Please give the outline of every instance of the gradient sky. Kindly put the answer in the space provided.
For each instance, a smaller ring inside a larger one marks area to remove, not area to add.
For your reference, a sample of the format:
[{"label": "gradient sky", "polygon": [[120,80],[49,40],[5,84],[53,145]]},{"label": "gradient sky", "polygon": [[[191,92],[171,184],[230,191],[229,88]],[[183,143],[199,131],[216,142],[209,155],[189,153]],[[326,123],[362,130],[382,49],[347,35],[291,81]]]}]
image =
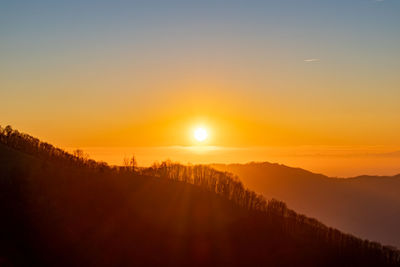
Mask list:
[{"label": "gradient sky", "polygon": [[195,125],[204,125],[211,131],[208,145],[223,147],[285,147],[308,146],[384,147],[386,151],[400,149],[400,0],[347,0],[211,1],[147,1],[0,1],[0,125],[11,124],[16,128],[62,147],[161,147],[194,145],[190,132]]}]

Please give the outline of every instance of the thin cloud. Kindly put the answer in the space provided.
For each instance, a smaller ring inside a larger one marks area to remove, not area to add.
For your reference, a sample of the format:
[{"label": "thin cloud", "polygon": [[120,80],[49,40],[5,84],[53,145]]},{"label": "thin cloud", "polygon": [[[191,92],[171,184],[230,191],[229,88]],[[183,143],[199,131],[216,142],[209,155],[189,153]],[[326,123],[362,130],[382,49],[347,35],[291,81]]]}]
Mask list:
[{"label": "thin cloud", "polygon": [[318,62],[321,60],[317,58],[312,58],[310,59],[305,59],[304,62]]}]

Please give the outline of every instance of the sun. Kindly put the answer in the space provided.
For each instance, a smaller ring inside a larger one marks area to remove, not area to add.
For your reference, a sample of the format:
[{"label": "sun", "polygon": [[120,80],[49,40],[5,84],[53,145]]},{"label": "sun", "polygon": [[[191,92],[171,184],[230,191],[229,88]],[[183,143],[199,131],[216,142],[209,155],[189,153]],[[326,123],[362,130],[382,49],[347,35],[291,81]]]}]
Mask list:
[{"label": "sun", "polygon": [[202,142],[206,140],[208,136],[208,134],[206,130],[207,129],[201,128],[196,128],[194,132],[194,137],[197,141]]}]

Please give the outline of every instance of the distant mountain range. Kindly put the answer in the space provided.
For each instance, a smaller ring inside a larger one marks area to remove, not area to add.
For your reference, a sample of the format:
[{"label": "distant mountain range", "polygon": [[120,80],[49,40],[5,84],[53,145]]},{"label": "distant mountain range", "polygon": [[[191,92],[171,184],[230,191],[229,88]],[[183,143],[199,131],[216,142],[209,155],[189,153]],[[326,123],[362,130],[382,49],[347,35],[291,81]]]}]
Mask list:
[{"label": "distant mountain range", "polygon": [[350,178],[333,178],[320,174],[313,173],[299,168],[293,168],[283,165],[265,162],[259,163],[252,162],[247,164],[216,164],[210,165],[218,170],[231,172],[239,176],[241,181],[252,190],[262,194],[268,198],[275,198],[283,201],[298,212],[314,217],[328,225],[364,238],[400,247],[400,175],[392,176],[361,176]]}]

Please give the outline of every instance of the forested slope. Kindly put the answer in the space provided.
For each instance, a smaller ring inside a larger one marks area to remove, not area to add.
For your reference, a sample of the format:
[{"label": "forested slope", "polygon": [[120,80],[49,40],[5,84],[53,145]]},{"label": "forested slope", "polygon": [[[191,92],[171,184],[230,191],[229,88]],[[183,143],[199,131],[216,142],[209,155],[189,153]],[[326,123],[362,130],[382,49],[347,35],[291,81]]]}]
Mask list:
[{"label": "forested slope", "polygon": [[390,177],[378,176],[362,176],[351,178],[334,178],[314,173],[298,168],[292,168],[284,165],[265,162],[254,162],[246,164],[216,164],[211,166],[219,170],[231,172],[239,176],[240,180],[251,189],[261,193],[268,198],[276,198],[285,202],[289,206],[299,212],[315,218],[331,226],[360,237],[381,242],[390,245],[400,246],[400,175]]},{"label": "forested slope", "polygon": [[7,127],[0,132],[0,210],[2,217],[0,224],[0,264],[5,265],[74,266],[147,265],[240,265],[299,266],[398,266],[400,259],[398,251],[345,234],[287,209],[284,203],[275,200],[267,201],[262,197],[248,190],[231,174],[217,171],[206,166],[186,166],[167,162],[147,168],[121,167],[111,167],[77,155],[72,155],[30,136]]}]

